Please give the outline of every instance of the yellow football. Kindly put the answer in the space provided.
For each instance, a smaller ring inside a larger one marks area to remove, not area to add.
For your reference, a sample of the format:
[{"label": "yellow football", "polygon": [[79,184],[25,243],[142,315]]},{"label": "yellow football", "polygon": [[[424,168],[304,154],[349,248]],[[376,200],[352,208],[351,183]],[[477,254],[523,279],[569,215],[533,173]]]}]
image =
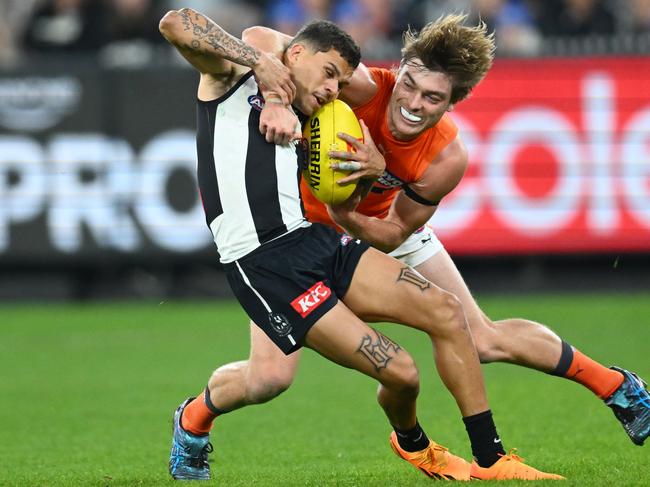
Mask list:
[{"label": "yellow football", "polygon": [[315,197],[322,202],[331,205],[337,205],[348,199],[356,187],[356,182],[345,185],[340,185],[336,182],[352,172],[330,168],[330,163],[337,161],[327,156],[330,150],[354,152],[354,148],[344,140],[337,136],[341,131],[363,141],[363,134],[358,120],[352,109],[345,103],[339,99],[324,105],[310,117],[303,131],[303,135],[307,143],[307,163],[303,176]]}]

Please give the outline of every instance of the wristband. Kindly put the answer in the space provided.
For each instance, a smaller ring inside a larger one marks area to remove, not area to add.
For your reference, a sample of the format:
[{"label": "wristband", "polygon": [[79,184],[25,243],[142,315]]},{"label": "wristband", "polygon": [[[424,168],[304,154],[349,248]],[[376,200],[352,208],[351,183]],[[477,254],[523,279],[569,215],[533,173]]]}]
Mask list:
[{"label": "wristband", "polygon": [[271,103],[273,104],[284,105],[284,104],[280,96],[276,94],[271,94],[267,97],[265,97],[265,102]]}]

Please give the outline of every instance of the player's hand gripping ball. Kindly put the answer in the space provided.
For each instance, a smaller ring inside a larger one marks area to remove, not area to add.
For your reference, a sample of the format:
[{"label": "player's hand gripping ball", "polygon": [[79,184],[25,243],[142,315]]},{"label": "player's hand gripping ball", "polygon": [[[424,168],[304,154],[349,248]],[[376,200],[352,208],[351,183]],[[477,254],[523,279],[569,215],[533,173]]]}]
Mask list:
[{"label": "player's hand gripping ball", "polygon": [[349,175],[352,171],[331,168],[330,164],[339,160],[329,158],[328,151],[342,151],[355,152],[354,148],[344,140],[338,137],[337,133],[345,133],[363,141],[363,133],[357,117],[347,104],[338,99],[324,105],[310,117],[303,131],[307,144],[307,163],[303,175],[314,196],[320,201],[329,205],[339,205],[350,197],[357,185],[356,181],[349,184],[339,185],[337,181]]}]

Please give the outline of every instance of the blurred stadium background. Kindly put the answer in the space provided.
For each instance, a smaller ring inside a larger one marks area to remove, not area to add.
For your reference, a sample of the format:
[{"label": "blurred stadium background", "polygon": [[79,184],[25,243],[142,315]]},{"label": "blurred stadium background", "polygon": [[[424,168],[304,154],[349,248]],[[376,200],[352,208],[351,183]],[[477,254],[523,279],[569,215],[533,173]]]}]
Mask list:
[{"label": "blurred stadium background", "polygon": [[[629,367],[648,379],[647,349],[650,327],[650,0],[0,0],[0,365],[1,485],[165,485],[170,413],[187,392],[200,391],[213,366],[247,356],[247,320],[228,290],[196,191],[194,125],[197,76],[162,39],[156,27],[165,10],[189,6],[206,13],[235,36],[250,25],[263,24],[291,33],[309,18],[324,17],[338,21],[359,41],[366,63],[391,66],[399,60],[400,34],[409,25],[416,28],[446,12],[469,11],[472,23],[481,18],[495,31],[498,48],[495,66],[470,99],[461,103],[452,114],[469,149],[472,164],[463,182],[442,204],[432,223],[490,317],[525,316],[550,325],[566,339],[602,362]],[[430,480],[393,457],[386,443],[387,428],[374,399],[375,383],[306,353],[293,389],[262,408],[249,408],[221,420],[213,437],[216,450],[213,468],[220,485],[428,486]],[[647,450],[633,448],[608,410],[572,383],[515,367],[494,365],[483,369],[500,430],[535,466],[567,475],[570,485],[648,485]],[[431,367],[430,348],[414,330],[378,325],[412,353],[421,368],[420,418],[444,445],[469,459],[470,453],[457,409]]]},{"label": "blurred stadium background", "polygon": [[197,76],[164,42],[157,29],[158,21],[167,9],[189,6],[206,13],[235,36],[250,25],[265,24],[291,34],[310,18],[331,18],[347,29],[359,41],[367,64],[392,65],[398,60],[402,31],[409,25],[416,28],[446,12],[469,11],[472,22],[481,17],[496,34],[498,48],[496,65],[471,98],[452,113],[470,150],[471,169],[460,187],[442,205],[432,223],[473,287],[477,291],[606,290],[650,290],[650,0],[4,0],[0,4],[0,300],[87,300],[91,299],[216,297],[229,296],[195,190],[194,99]]}]

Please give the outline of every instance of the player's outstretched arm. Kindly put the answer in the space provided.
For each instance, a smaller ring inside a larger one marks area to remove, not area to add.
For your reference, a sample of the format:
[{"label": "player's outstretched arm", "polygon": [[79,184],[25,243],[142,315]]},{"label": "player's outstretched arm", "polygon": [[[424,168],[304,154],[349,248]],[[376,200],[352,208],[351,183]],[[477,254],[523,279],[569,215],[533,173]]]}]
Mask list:
[{"label": "player's outstretched arm", "polygon": [[217,75],[224,75],[233,70],[233,63],[244,67],[255,68],[260,62],[261,52],[229,34],[213,21],[199,12],[189,8],[169,11],[161,20],[159,24],[159,29],[162,35],[201,73]]},{"label": "player's outstretched arm", "polygon": [[278,92],[291,91],[292,83],[287,69],[280,60],[257,49],[229,34],[213,21],[204,15],[189,8],[184,8],[177,11],[173,10],[167,13],[160,21],[159,28],[163,36],[203,75],[207,75],[227,87],[249,69],[253,69],[262,83],[273,86]]}]

